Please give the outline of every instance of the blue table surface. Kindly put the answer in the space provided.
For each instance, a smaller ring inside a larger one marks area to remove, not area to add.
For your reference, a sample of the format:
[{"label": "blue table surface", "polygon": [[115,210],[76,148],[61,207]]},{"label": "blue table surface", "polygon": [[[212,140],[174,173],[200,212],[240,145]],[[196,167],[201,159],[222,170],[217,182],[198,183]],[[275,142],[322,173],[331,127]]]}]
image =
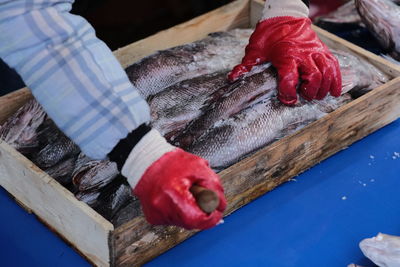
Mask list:
[{"label": "blue table surface", "polygon": [[[400,235],[400,154],[400,119],[374,133],[333,156],[297,177],[247,205],[225,219],[224,224],[198,234],[150,262],[146,266],[214,266],[218,265],[237,266],[345,266],[350,263],[357,263],[367,267],[374,265],[364,257],[358,247],[358,243],[364,238],[374,236],[379,232]],[[58,237],[37,220],[35,216],[27,213],[14,202],[2,188],[0,194],[0,244],[1,266],[88,266],[90,265]]]}]

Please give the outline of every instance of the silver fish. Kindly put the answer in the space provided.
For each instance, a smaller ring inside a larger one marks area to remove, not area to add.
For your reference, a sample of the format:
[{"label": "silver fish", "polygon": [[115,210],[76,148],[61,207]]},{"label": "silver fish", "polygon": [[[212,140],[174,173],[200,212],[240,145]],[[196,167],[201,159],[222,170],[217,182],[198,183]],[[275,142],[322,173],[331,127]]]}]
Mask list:
[{"label": "silver fish", "polygon": [[0,127],[0,139],[2,139],[20,152],[26,155],[35,151],[39,147],[39,143],[37,131],[38,127],[42,124],[46,117],[46,114],[39,103],[36,100],[32,99],[23,106]]},{"label": "silver fish", "polygon": [[[207,159],[212,167],[217,170],[225,168],[239,160],[248,154],[309,124],[350,101],[351,97],[345,93],[352,89],[359,89],[374,86],[388,80],[387,76],[380,72],[373,66],[347,53],[334,51],[339,60],[342,72],[343,86],[342,90],[344,94],[342,97],[336,98],[329,96],[321,101],[314,101],[308,102],[302,99],[299,102],[295,107],[287,107],[280,103],[276,98],[276,90],[270,90],[274,93],[267,98],[263,98],[258,102],[254,102],[246,108],[241,110],[237,110],[236,113],[229,112],[230,116],[221,115],[219,120],[212,119],[213,123],[211,125],[207,124],[206,130],[191,141],[193,141],[185,150]],[[219,113],[225,112],[222,108]],[[213,113],[213,108],[208,111]],[[236,105],[233,100],[232,105]],[[276,80],[274,83],[276,89]],[[203,117],[207,117],[206,113]]]},{"label": "silver fish", "polygon": [[[119,209],[123,207],[132,197],[132,190],[130,186],[124,183],[114,181],[113,183],[108,186],[102,191],[97,200],[97,204],[96,205],[95,210],[99,213],[105,218],[109,220],[117,213]],[[122,176],[121,179],[125,179]]]},{"label": "silver fish", "polygon": [[80,153],[79,154],[75,164],[76,165],[76,169],[77,169],[81,167],[87,163],[91,161],[92,161],[92,159],[88,157],[83,153],[82,152]]},{"label": "silver fish", "polygon": [[72,175],[75,165],[76,160],[76,156],[73,156],[69,158],[60,162],[54,166],[45,170],[46,173],[63,185],[67,185],[71,183],[72,181]]},{"label": "silver fish", "polygon": [[95,191],[108,185],[119,174],[116,163],[105,160],[94,160],[83,163],[83,165],[77,164],[73,172],[72,177],[73,175],[72,181],[76,188],[80,191]]},{"label": "silver fish", "polygon": [[165,137],[169,140],[173,140],[178,133],[187,126],[188,123],[196,118],[202,113],[200,109],[206,105],[206,103],[218,98],[218,93],[213,93],[226,84],[226,79],[228,71],[205,75],[180,82],[162,91],[155,95],[149,100],[149,104],[151,112],[152,122],[152,127],[156,129]]},{"label": "silver fish", "polygon": [[217,121],[221,119],[227,118],[254,103],[254,101],[258,101],[260,97],[269,97],[274,93],[277,87],[277,76],[275,71],[270,66],[270,64],[265,64],[253,69],[252,72],[242,79],[232,84],[226,84],[225,88],[220,89],[225,93],[207,106],[203,108],[202,115],[197,119],[188,125],[181,135],[176,138],[175,145],[186,148],[205,131]]},{"label": "silver fish", "polygon": [[226,119],[218,121],[206,132],[191,145],[186,150],[208,160],[213,169],[220,170],[229,166],[242,158],[248,154],[278,139],[290,134],[312,122],[322,117],[331,111],[350,101],[351,97],[347,94],[337,99],[330,96],[321,101],[313,101],[308,103],[304,100],[300,100],[298,104],[293,107],[289,107],[282,104],[275,98],[266,99]]},{"label": "silver fish", "polygon": [[355,0],[355,4],[363,22],[379,42],[383,48],[389,52],[391,56],[400,61],[400,6],[389,0]]},{"label": "silver fish", "polygon": [[244,49],[253,30],[245,29],[236,29],[228,32],[219,32],[210,34],[207,38],[196,42],[176,47],[166,50],[160,51],[143,59],[127,68],[126,71],[130,80],[139,91],[144,98],[153,95],[178,82],[203,75],[212,73],[226,69],[230,69],[239,63],[244,54]]},{"label": "silver fish", "polygon": [[80,152],[79,147],[71,140],[67,137],[60,131],[58,129],[54,132],[57,138],[53,143],[49,143],[34,156],[33,160],[37,166],[43,169],[45,168],[49,168],[55,165],[66,158],[76,155]]},{"label": "silver fish", "polygon": [[41,149],[42,148],[47,145],[47,144],[56,142],[61,132],[56,125],[53,120],[51,120],[47,115],[46,118],[43,122],[37,129],[37,133],[40,144]]},{"label": "silver fish", "polygon": [[[175,139],[174,144],[185,149],[189,146],[218,120],[225,119],[256,102],[263,98],[267,98],[276,92],[277,84],[277,77],[275,71],[266,64],[263,66],[259,66],[259,69],[233,84],[229,85],[230,89],[226,90],[224,95],[203,109],[203,114],[189,124],[185,130]],[[380,84],[388,81],[388,77],[372,65],[367,63],[348,53],[340,51],[333,51],[334,55],[338,58],[342,72],[343,92],[346,92],[354,88],[362,88],[364,93]]]},{"label": "silver fish", "polygon": [[140,202],[137,198],[133,196],[124,207],[123,207],[116,213],[112,219],[112,224],[113,222],[114,227],[118,227],[123,224],[143,214],[142,213]]},{"label": "silver fish", "polygon": [[364,255],[372,261],[377,265],[381,267],[400,267],[400,236],[395,236],[379,233],[376,237],[368,238],[361,241],[359,245]]},{"label": "silver fish", "polygon": [[92,207],[98,206],[97,205],[98,201],[97,200],[101,193],[100,191],[80,191],[75,194],[75,196],[76,198],[81,201]]}]

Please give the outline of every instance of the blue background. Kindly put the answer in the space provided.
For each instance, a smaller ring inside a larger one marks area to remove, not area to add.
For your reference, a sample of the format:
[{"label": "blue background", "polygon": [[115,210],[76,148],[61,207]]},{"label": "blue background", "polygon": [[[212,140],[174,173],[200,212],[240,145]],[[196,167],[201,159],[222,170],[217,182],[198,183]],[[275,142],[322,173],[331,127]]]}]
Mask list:
[{"label": "blue background", "polygon": [[[346,266],[350,263],[356,263],[366,266],[374,265],[364,257],[358,247],[359,241],[382,232],[389,234],[400,235],[400,160],[393,152],[400,152],[400,119],[328,159],[287,183],[254,201],[225,219],[225,223],[215,228],[198,234],[147,264],[149,266],[215,266],[220,265],[241,266]],[[89,264],[33,216],[28,214],[21,208],[1,188],[0,193],[0,254],[3,266],[89,266]]]}]

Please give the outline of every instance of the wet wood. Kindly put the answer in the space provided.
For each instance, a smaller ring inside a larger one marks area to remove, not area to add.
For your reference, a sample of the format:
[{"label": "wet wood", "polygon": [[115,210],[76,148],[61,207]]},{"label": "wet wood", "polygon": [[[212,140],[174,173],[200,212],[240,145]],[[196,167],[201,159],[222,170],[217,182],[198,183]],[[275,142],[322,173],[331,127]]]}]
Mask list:
[{"label": "wet wood", "polygon": [[144,217],[138,217],[116,229],[113,234],[112,241],[115,260],[114,265],[124,267],[139,266],[178,244],[197,232],[195,231],[188,231],[178,227],[172,226],[152,226],[148,224]]}]

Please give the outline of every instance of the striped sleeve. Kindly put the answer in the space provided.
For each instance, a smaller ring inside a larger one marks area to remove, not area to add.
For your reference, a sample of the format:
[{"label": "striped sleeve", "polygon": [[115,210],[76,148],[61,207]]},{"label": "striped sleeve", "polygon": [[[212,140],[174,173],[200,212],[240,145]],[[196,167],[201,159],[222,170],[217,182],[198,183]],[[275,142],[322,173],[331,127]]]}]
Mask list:
[{"label": "striped sleeve", "polygon": [[0,0],[0,56],[4,61],[18,72],[35,97],[42,105],[46,111],[64,133],[76,143],[87,156],[101,160],[109,153],[120,140],[126,137],[128,133],[150,120],[150,114],[148,105],[129,81],[125,72],[110,50],[103,42],[96,38],[94,30],[84,18],[69,13],[73,0]]}]

